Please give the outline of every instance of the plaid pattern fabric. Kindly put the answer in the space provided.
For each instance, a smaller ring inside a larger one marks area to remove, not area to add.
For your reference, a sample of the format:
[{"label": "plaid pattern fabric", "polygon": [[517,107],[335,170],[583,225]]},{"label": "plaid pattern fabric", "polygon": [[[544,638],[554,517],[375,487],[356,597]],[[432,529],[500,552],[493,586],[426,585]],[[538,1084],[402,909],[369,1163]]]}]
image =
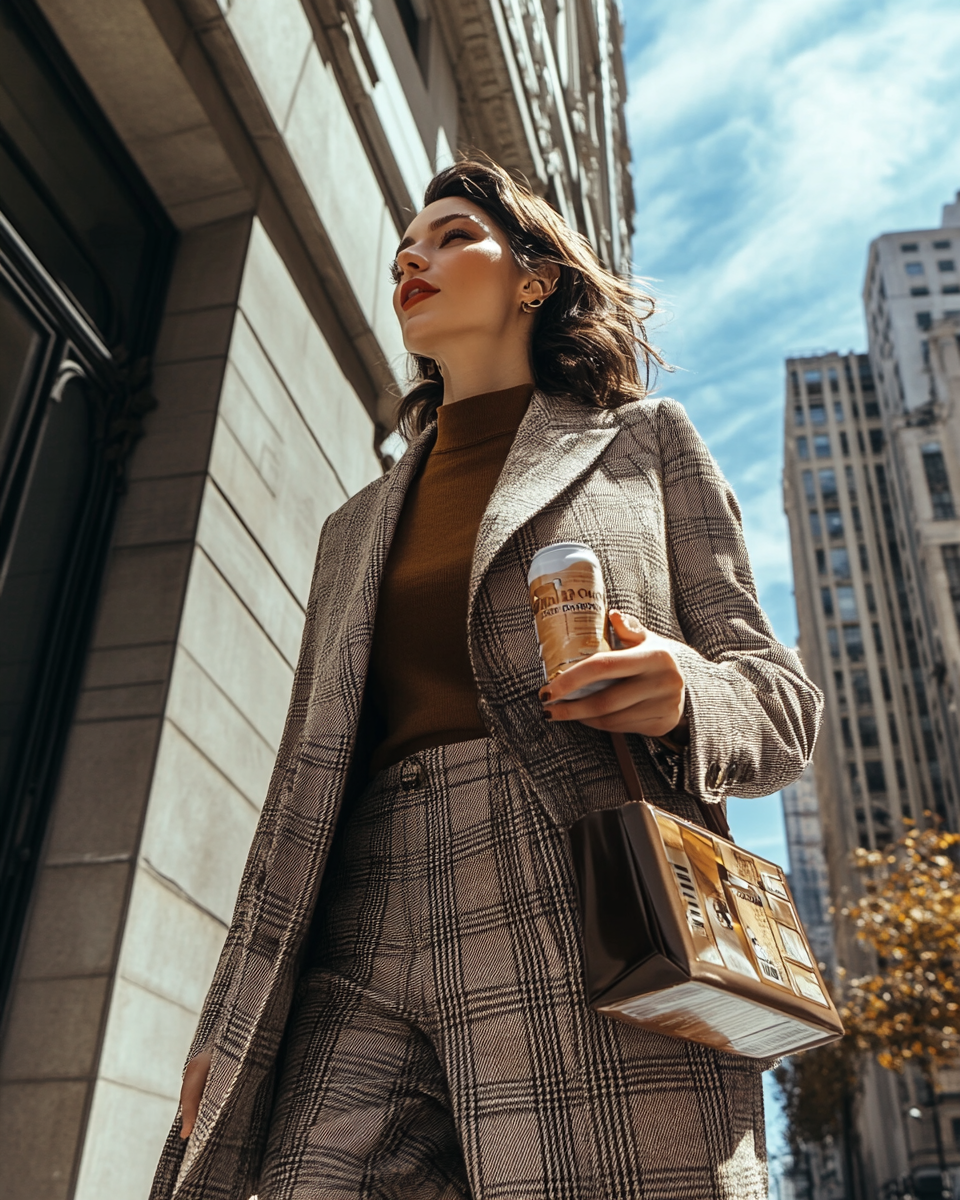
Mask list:
[{"label": "plaid pattern fabric", "polygon": [[321,892],[310,961],[296,997],[259,1192],[259,1200],[333,1200],[485,1197],[507,1200],[707,1200],[760,1200],[767,1196],[760,1073],[756,1064],[602,1019],[588,1009],[582,989],[572,876],[565,836],[525,787],[515,767],[489,738],[419,752],[377,776],[339,833]]},{"label": "plaid pattern fabric", "polygon": [[[682,756],[666,755],[659,743],[633,738],[638,769],[649,800],[669,808],[687,793],[721,803],[727,794],[763,796],[794,780],[809,759],[820,719],[821,698],[794,654],[776,641],[757,600],[734,496],[680,405],[667,400],[639,401],[611,411],[535,392],[482,521],[473,562],[467,636],[485,724],[526,788],[560,829],[592,809],[617,806],[626,800],[609,739],[577,723],[544,723],[537,694],[542,676],[524,576],[536,549],[562,539],[591,544],[603,567],[611,603],[678,643],[677,656],[686,679],[691,743]],[[299,975],[303,949],[362,731],[361,710],[380,577],[408,485],[436,435],[433,426],[415,440],[392,471],[363,490],[329,518],[322,533],[293,693],[276,765],[241,885],[233,922],[201,1016],[192,1052],[208,1046],[214,1055],[195,1130],[185,1148],[173,1127],[151,1191],[153,1200],[246,1200],[255,1187],[272,1105],[276,1059]]]}]

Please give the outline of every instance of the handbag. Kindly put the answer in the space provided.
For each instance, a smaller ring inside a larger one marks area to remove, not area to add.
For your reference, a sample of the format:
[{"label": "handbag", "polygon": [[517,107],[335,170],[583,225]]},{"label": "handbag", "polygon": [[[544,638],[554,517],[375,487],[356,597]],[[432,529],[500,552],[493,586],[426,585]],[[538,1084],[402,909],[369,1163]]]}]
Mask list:
[{"label": "handbag", "polygon": [[735,845],[720,806],[699,801],[703,827],[647,802],[624,734],[611,735],[629,801],[621,807],[588,813],[571,827],[570,836],[582,927],[586,987],[589,1004],[598,1013],[654,1031],[752,1058],[775,1058],[830,1042],[844,1035],[842,1023],[821,975],[797,913],[783,869]]}]

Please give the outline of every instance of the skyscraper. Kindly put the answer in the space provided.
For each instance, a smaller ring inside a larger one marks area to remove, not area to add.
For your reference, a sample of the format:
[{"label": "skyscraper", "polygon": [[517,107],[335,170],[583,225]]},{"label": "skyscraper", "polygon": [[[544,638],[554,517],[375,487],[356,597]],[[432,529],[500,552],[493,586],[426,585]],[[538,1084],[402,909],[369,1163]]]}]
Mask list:
[{"label": "skyscraper", "polygon": [[[785,505],[790,526],[801,655],[826,697],[825,721],[814,762],[831,895],[838,910],[861,893],[862,883],[853,864],[854,850],[880,848],[901,834],[906,820],[924,823],[933,817],[958,830],[960,645],[960,362],[960,197],[945,208],[939,229],[882,235],[871,243],[863,295],[869,332],[869,354],[832,353],[786,360]],[[937,1109],[916,1078],[897,1079],[871,1065],[865,1082],[860,1123],[866,1174],[874,1191],[910,1174],[915,1181],[937,1170],[932,1121],[936,1113],[950,1161],[957,1159],[951,1125],[960,1110],[946,1094]],[[836,923],[837,961],[852,974],[873,968],[847,921]],[[924,1119],[904,1121],[907,1109]]]}]

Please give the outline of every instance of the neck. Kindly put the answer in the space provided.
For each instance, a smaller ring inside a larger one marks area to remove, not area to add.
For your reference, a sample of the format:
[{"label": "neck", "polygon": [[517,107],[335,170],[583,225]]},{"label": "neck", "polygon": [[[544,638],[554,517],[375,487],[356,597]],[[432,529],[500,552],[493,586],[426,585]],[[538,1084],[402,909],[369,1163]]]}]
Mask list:
[{"label": "neck", "polygon": [[465,398],[503,390],[534,382],[529,356],[529,347],[526,341],[505,344],[501,341],[494,345],[485,342],[482,346],[458,348],[458,352],[439,360],[444,386],[444,405],[451,404]]}]

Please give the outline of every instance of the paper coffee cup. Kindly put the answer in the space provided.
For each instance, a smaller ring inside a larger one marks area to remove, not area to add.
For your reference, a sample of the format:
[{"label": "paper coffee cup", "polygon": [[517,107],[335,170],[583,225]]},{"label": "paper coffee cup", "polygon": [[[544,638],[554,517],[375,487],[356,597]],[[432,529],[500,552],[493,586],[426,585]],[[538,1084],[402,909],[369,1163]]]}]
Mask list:
[{"label": "paper coffee cup", "polygon": [[[550,682],[562,671],[591,655],[611,648],[607,635],[606,595],[600,563],[589,546],[578,543],[558,543],[540,549],[532,560],[527,579],[546,680]],[[578,699],[604,689],[613,681],[605,681],[586,685],[564,699]]]}]

